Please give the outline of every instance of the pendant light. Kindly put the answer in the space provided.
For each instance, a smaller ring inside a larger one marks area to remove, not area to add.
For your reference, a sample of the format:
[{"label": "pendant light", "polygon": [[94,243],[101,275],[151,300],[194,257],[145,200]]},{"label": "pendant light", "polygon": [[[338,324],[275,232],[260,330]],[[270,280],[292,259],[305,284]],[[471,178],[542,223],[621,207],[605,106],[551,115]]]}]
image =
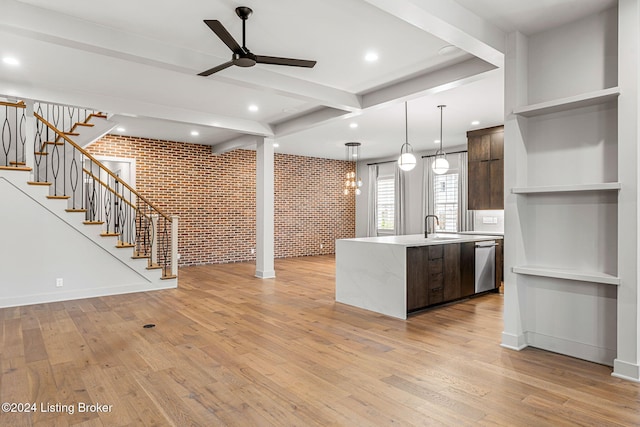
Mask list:
[{"label": "pendant light", "polygon": [[434,173],[440,175],[446,173],[449,169],[449,163],[446,158],[446,154],[442,148],[443,135],[442,137],[443,119],[442,121],[443,113],[443,109],[447,105],[439,105],[438,108],[440,108],[440,148],[436,151],[435,158],[432,164],[432,169]]},{"label": "pendant light", "polygon": [[416,158],[413,152],[412,146],[408,143],[408,121],[407,106],[407,102],[405,102],[405,143],[401,147],[401,152],[400,156],[398,160],[398,165],[401,170],[405,171],[409,171],[413,169],[416,165]]},{"label": "pendant light", "polygon": [[[357,174],[357,162],[356,164],[355,171],[351,171],[346,173],[345,187],[343,191],[344,195],[349,195],[352,189],[356,196],[361,194],[361,188],[363,184],[361,178]],[[360,157],[360,150],[361,142],[345,142],[347,162],[356,162]]]}]

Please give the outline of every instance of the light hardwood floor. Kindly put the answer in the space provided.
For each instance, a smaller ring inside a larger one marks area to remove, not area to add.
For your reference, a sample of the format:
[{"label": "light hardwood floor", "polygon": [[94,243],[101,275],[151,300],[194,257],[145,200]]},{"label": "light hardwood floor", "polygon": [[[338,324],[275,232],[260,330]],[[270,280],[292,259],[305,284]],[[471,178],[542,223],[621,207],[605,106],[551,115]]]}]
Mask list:
[{"label": "light hardwood floor", "polygon": [[[254,279],[254,264],[234,264],[181,268],[178,289],[13,308],[0,309],[1,402],[37,403],[37,413],[0,413],[0,426],[165,426],[272,426],[503,425],[509,426],[614,425],[640,425],[640,385],[611,377],[607,367],[535,349],[516,352],[499,347],[502,324],[502,296],[493,294],[418,314],[402,321],[333,302],[335,260],[330,256],[276,260],[277,279]],[[80,402],[112,405],[110,413],[78,413]],[[62,404],[74,408],[74,414],[41,410],[40,405]],[[156,323],[156,328],[144,329],[146,323]]]}]

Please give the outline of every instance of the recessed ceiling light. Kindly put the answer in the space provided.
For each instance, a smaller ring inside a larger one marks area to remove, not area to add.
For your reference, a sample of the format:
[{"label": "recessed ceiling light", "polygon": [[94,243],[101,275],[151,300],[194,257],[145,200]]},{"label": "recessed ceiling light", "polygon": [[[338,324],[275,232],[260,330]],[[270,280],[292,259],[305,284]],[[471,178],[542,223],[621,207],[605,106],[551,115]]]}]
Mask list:
[{"label": "recessed ceiling light", "polygon": [[471,125],[479,125],[480,123],[480,121],[475,120],[471,122]]},{"label": "recessed ceiling light", "polygon": [[274,141],[273,146],[274,148],[278,148],[280,146],[279,143],[275,142]]},{"label": "recessed ceiling light", "polygon": [[199,134],[199,132],[194,130],[195,131],[192,131],[190,132],[191,136],[198,136]]},{"label": "recessed ceiling light", "polygon": [[439,144],[441,142],[439,141],[441,140],[438,139],[434,140],[435,145],[436,144]]},{"label": "recessed ceiling light", "polygon": [[257,112],[259,109],[257,105],[251,104],[253,105],[249,105],[248,110],[252,112]]},{"label": "recessed ceiling light", "polygon": [[368,62],[374,62],[378,60],[379,58],[378,54],[375,52],[367,52],[365,56],[365,60]]},{"label": "recessed ceiling light", "polygon": [[4,64],[14,66],[18,66],[20,63],[17,58],[11,57],[3,57],[3,59],[2,59]]},{"label": "recessed ceiling light", "polygon": [[354,129],[358,127],[358,123],[352,122],[354,123],[350,123],[349,127],[353,129]]},{"label": "recessed ceiling light", "polygon": [[458,52],[460,49],[458,47],[451,45],[447,45],[438,50],[439,55],[449,55]]},{"label": "recessed ceiling light", "polygon": [[123,127],[118,127],[117,126],[116,131],[120,132],[124,132],[127,130]]}]

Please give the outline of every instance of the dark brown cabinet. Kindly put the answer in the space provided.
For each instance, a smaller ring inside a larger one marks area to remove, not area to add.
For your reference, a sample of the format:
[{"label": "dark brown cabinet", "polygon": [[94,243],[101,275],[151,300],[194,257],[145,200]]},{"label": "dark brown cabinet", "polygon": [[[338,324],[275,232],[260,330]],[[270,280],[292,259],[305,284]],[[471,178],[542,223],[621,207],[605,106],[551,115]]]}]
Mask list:
[{"label": "dark brown cabinet", "polygon": [[468,144],[468,209],[473,210],[499,210],[504,209],[504,126],[483,129],[467,132]]},{"label": "dark brown cabinet", "polygon": [[451,301],[474,294],[474,251],[475,247],[473,242],[466,243],[455,243],[407,248],[407,311],[412,312],[433,305]]}]

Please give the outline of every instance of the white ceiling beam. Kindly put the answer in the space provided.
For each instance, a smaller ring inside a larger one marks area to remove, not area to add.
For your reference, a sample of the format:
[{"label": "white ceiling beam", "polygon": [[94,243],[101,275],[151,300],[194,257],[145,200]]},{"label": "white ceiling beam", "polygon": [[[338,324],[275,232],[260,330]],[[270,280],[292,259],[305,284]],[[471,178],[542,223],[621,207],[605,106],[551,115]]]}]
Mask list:
[{"label": "white ceiling beam", "polygon": [[162,104],[163,105],[95,93],[79,91],[67,88],[50,88],[43,85],[34,86],[27,84],[14,83],[0,80],[0,94],[11,96],[22,99],[29,99],[47,102],[54,100],[60,104],[86,107],[106,112],[115,112],[133,117],[144,117],[214,127],[242,133],[269,137],[273,136],[273,130],[271,126],[260,122],[209,113]]},{"label": "white ceiling beam", "polygon": [[329,108],[323,108],[295,118],[294,118],[273,126],[276,137],[284,136],[302,131],[328,123],[337,119],[341,119],[361,114],[361,110],[356,112],[350,113],[346,111]]},{"label": "white ceiling beam", "polygon": [[362,110],[350,112],[326,108],[298,117],[291,119],[273,126],[276,138],[296,133],[338,120],[343,120],[355,117],[370,109],[379,108],[410,99],[424,96],[455,88],[478,80],[487,77],[490,72],[501,72],[498,68],[478,58],[473,58],[390,85],[369,93],[362,95]]},{"label": "white ceiling beam", "polygon": [[[197,51],[164,43],[132,33],[98,25],[63,14],[47,10],[13,0],[2,0],[2,14],[0,14],[0,31],[71,48],[173,71],[194,76],[216,64],[228,61],[229,57],[222,58]],[[227,69],[223,74],[208,78],[222,82],[267,91],[292,98],[351,111],[360,109],[360,100],[357,95],[331,87],[255,67],[248,73],[244,73],[240,70]],[[77,40],[77,34],[83,34],[83,41]]]},{"label": "white ceiling beam", "polygon": [[498,67],[504,67],[505,33],[490,23],[461,6],[453,0],[363,0],[366,2],[459,48]]},{"label": "white ceiling beam", "polygon": [[484,73],[498,69],[495,66],[477,58],[473,58],[441,69],[421,75],[387,86],[375,91],[362,96],[363,108],[368,109],[374,107],[381,107],[392,103],[396,103],[411,98],[419,97],[447,90],[484,78]]},{"label": "white ceiling beam", "polygon": [[211,148],[212,154],[219,155],[236,149],[247,148],[255,148],[256,145],[259,139],[263,138],[259,136],[245,135],[239,137],[229,140],[214,144]]},{"label": "white ceiling beam", "polygon": [[228,68],[224,73],[214,76],[216,80],[248,88],[252,88],[322,105],[327,107],[349,111],[356,111],[361,109],[361,99],[358,95],[331,87],[291,77],[256,66],[249,71],[236,67]]}]

